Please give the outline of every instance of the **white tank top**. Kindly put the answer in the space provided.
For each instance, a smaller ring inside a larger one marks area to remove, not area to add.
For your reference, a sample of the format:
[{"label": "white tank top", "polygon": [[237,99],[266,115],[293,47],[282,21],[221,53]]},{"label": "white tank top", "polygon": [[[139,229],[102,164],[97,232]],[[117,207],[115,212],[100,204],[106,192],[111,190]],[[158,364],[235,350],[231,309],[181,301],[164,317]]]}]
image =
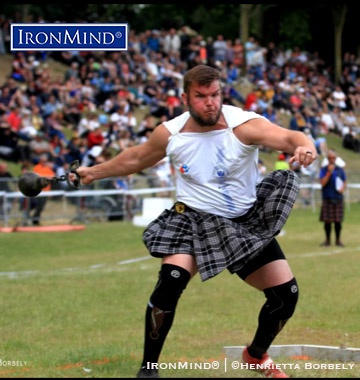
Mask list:
[{"label": "white tank top", "polygon": [[175,169],[176,175],[176,198],[195,210],[202,211],[230,218],[234,218],[243,215],[253,204],[256,198],[256,183],[258,175],[258,145],[246,145],[239,141],[233,132],[234,128],[251,119],[264,117],[253,112],[248,112],[233,106],[223,105],[222,110],[228,128],[223,130],[217,130],[201,133],[190,132],[182,133],[181,130],[190,116],[189,111],[169,121],[163,123],[172,135],[169,139],[166,151]]}]

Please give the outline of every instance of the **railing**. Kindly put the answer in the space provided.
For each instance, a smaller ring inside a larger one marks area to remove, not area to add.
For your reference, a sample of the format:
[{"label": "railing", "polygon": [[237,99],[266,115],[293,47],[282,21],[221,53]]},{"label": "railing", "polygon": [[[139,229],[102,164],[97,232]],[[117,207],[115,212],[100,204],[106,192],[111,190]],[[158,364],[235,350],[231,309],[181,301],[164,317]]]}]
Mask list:
[{"label": "railing", "polygon": [[[139,188],[134,188],[129,190],[119,189],[99,189],[61,190],[43,191],[35,198],[46,198],[46,204],[41,216],[41,224],[58,223],[87,223],[95,221],[132,220],[133,216],[141,213],[143,197],[152,196],[175,197],[174,187],[140,187],[147,184],[147,179],[143,177],[138,184]],[[26,198],[20,191],[0,191],[0,223],[5,227],[31,224],[31,198]],[[304,179],[300,186],[300,192],[295,207],[302,208],[310,208],[314,213],[321,203],[321,186],[317,183],[306,183]],[[347,209],[351,209],[351,203],[360,201],[360,183],[348,183],[345,195]],[[13,180],[12,188],[16,188],[16,181]]]}]

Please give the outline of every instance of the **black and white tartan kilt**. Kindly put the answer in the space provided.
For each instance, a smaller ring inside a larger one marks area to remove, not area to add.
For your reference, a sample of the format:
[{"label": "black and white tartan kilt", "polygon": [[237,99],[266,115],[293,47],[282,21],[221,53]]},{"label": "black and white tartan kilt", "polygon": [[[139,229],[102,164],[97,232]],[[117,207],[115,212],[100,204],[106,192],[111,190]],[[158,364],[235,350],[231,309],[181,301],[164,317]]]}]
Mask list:
[{"label": "black and white tartan kilt", "polygon": [[344,204],[343,200],[340,199],[339,201],[335,202],[334,200],[328,199],[323,199],[320,212],[320,221],[325,222],[331,223],[332,222],[342,222],[344,218]]},{"label": "black and white tartan kilt", "polygon": [[183,213],[179,213],[174,205],[170,210],[166,209],[159,216],[147,226],[143,233],[143,241],[152,256],[157,257],[175,254],[191,254],[195,256],[200,276],[202,281],[212,278],[227,268],[232,274],[243,268],[247,261],[257,255],[282,229],[291,211],[298,194],[300,181],[296,173],[290,170],[278,170],[268,174],[257,186],[257,199],[253,206],[245,215],[235,219],[231,219],[207,213],[195,211],[186,207]]}]

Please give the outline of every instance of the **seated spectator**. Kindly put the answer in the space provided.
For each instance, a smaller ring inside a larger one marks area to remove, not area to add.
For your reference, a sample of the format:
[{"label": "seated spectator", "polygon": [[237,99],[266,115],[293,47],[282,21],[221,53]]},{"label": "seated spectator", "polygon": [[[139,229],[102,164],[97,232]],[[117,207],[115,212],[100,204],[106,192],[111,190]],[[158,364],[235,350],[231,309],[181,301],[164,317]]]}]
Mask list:
[{"label": "seated spectator", "polygon": [[346,99],[347,99],[346,95],[342,89],[338,84],[331,93],[329,98],[328,99],[328,103],[331,108],[337,107],[341,109],[341,110],[345,110],[347,108],[346,103]]},{"label": "seated spectator", "polygon": [[6,114],[0,115],[0,157],[8,161],[26,163],[30,158],[30,150],[27,144],[19,144],[19,138],[17,133],[11,129],[9,124],[6,119]]},{"label": "seated spectator", "polygon": [[280,110],[281,113],[285,113],[285,112],[289,113],[291,108],[290,104],[288,100],[288,93],[284,89],[279,86],[275,86],[274,89],[274,95],[272,99],[272,103],[273,107],[277,110]]},{"label": "seated spectator", "polygon": [[296,89],[289,97],[289,101],[291,109],[294,112],[301,109],[303,105],[303,89]]},{"label": "seated spectator", "polygon": [[299,110],[295,110],[290,120],[289,127],[289,129],[297,131],[302,131],[303,133],[307,125],[306,121],[301,111]]},{"label": "seated spectator", "polygon": [[44,124],[42,129],[47,137],[51,139],[54,135],[58,135],[61,140],[65,143],[67,143],[67,139],[64,130],[65,125],[64,124],[63,115],[62,111],[54,111],[44,119]]},{"label": "seated spectator", "polygon": [[88,133],[96,128],[100,127],[100,125],[97,114],[94,112],[90,112],[88,111],[83,113],[83,115],[80,120],[79,124],[77,125],[76,130],[79,136],[82,137],[86,137]]},{"label": "seated spectator", "polygon": [[342,138],[342,145],[344,148],[349,149],[355,152],[360,152],[360,142],[359,137],[354,128],[355,127],[347,127],[345,132]]},{"label": "seated spectator", "polygon": [[288,170],[290,169],[290,165],[286,158],[286,156],[284,153],[280,153],[282,154],[279,154],[277,159],[275,163],[274,164],[274,170]]},{"label": "seated spectator", "polygon": [[304,130],[304,132],[314,143],[317,150],[317,152],[319,155],[326,156],[328,151],[328,149],[326,137],[321,136],[314,138],[314,137],[311,132],[310,128],[306,127]]},{"label": "seated spectator", "polygon": [[262,112],[262,116],[266,117],[267,119],[276,124],[278,124],[280,123],[280,119],[279,121],[278,116],[273,106],[272,105],[268,105],[266,109]]},{"label": "seated spectator", "polygon": [[322,106],[319,112],[319,133],[326,134],[330,132],[335,132],[336,129],[335,122],[329,110],[328,104],[326,102],[322,102]]},{"label": "seated spectator", "polygon": [[260,183],[265,177],[267,172],[267,168],[264,163],[261,159],[258,159],[258,177],[257,182]]},{"label": "seated spectator", "polygon": [[22,119],[21,108],[19,105],[15,104],[10,107],[10,111],[8,112],[7,113],[7,121],[9,124],[12,130],[17,133],[21,128],[22,127],[21,122],[22,124]]},{"label": "seated spectator", "polygon": [[129,147],[134,146],[136,142],[135,141],[131,136],[131,132],[127,129],[123,129],[118,132],[116,141],[112,144],[112,147],[116,149],[119,152],[123,151]]},{"label": "seated spectator", "polygon": [[38,164],[40,155],[45,154],[47,158],[48,161],[54,161],[56,155],[55,154],[51,145],[47,139],[46,140],[45,134],[41,131],[39,131],[34,138],[29,143],[30,155],[30,159],[33,164]]},{"label": "seated spectator", "polygon": [[226,84],[223,88],[222,92],[223,98],[223,103],[226,104],[232,105],[236,105],[233,101],[235,100],[243,105],[245,104],[245,99],[241,93],[235,89],[232,85],[228,84]]},{"label": "seated spectator", "polygon": [[64,155],[65,159],[66,162],[70,164],[74,161],[78,161],[81,162],[86,149],[82,143],[82,139],[78,136],[77,135],[73,135],[73,136],[69,141],[66,147],[66,150]]},{"label": "seated spectator", "polygon": [[171,89],[167,92],[166,102],[168,110],[168,116],[169,118],[173,118],[180,115],[183,111],[182,104],[180,98],[176,96],[176,94],[175,90]]},{"label": "seated spectator", "polygon": [[257,111],[258,106],[257,105],[258,98],[255,91],[251,91],[246,97],[245,99],[244,110],[249,111]]},{"label": "seated spectator", "polygon": [[343,117],[344,123],[345,125],[352,129],[353,132],[360,133],[360,128],[358,125],[357,117],[356,116],[354,110],[347,110],[344,114],[344,119]]},{"label": "seated spectator", "polygon": [[335,128],[331,132],[335,133],[337,135],[341,136],[343,135],[344,121],[344,112],[340,109],[342,108],[338,107],[335,106],[330,112],[332,119],[333,119]]},{"label": "seated spectator", "polygon": [[87,150],[82,157],[81,166],[87,166],[89,167],[94,165],[97,164],[97,160],[100,156],[103,150],[103,147],[98,145],[96,145],[89,149]]},{"label": "seated spectator", "polygon": [[265,92],[262,92],[258,98],[257,103],[258,109],[257,107],[257,112],[259,112],[261,114],[269,107],[271,106],[271,100],[269,100]]},{"label": "seated spectator", "polygon": [[102,129],[101,129],[100,125],[93,130],[88,133],[86,138],[87,144],[87,146],[90,150],[93,146],[100,145],[98,146],[103,146],[105,142],[105,140]]}]

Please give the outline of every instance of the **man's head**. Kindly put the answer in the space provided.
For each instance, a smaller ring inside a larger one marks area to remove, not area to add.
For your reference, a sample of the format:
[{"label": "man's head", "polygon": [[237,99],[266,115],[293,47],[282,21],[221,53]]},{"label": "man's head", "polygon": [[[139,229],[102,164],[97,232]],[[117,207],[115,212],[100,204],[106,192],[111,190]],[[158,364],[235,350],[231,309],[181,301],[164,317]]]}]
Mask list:
[{"label": "man's head", "polygon": [[337,157],[337,155],[335,151],[330,149],[328,152],[327,156],[329,163],[334,163]]},{"label": "man's head", "polygon": [[187,72],[184,77],[184,92],[182,95],[182,101],[188,108],[191,116],[200,127],[211,127],[217,124],[221,116],[222,94],[220,75],[219,71],[207,65],[197,65]]},{"label": "man's head", "polygon": [[192,85],[195,84],[201,86],[207,87],[211,85],[215,81],[219,81],[219,87],[220,85],[220,72],[216,69],[212,67],[205,65],[197,65],[188,71],[184,76],[184,91],[188,96]]}]

